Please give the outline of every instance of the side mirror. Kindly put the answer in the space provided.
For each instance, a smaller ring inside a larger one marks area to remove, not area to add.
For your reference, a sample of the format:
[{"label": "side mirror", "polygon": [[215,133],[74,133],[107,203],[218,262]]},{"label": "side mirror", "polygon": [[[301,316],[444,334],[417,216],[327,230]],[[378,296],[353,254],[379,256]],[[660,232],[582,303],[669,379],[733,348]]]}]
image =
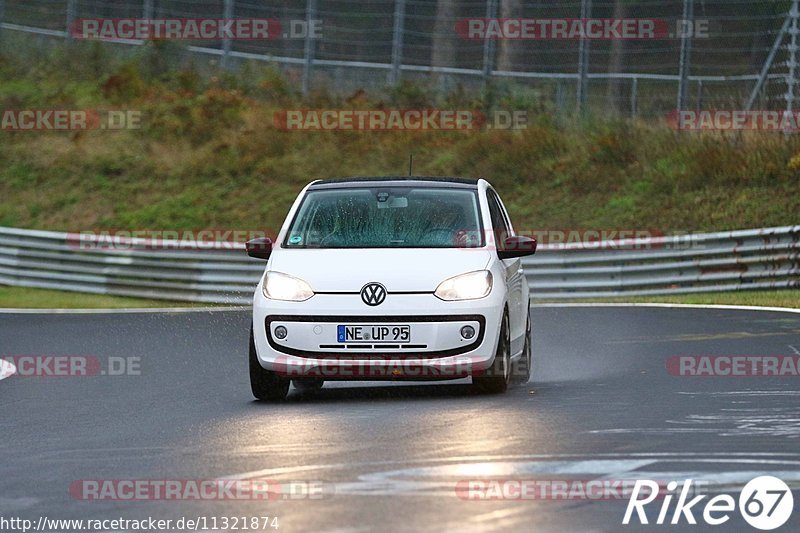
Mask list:
[{"label": "side mirror", "polygon": [[257,238],[246,242],[245,246],[248,256],[259,259],[268,260],[270,256],[273,244],[272,240],[268,238]]},{"label": "side mirror", "polygon": [[525,236],[509,236],[503,242],[503,248],[497,251],[499,259],[508,259],[532,255],[535,253],[537,246],[537,241],[533,238]]}]

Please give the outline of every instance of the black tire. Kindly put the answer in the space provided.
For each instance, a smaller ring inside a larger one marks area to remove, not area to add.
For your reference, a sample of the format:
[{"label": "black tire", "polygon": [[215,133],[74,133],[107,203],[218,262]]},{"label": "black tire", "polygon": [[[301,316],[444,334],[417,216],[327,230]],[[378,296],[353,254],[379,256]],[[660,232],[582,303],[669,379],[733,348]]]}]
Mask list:
[{"label": "black tire", "polygon": [[264,369],[260,364],[257,357],[254,340],[253,331],[251,326],[250,334],[249,355],[249,370],[252,394],[256,399],[264,401],[281,401],[285,399],[289,390],[290,380],[282,377],[274,372]]},{"label": "black tire", "polygon": [[304,378],[300,379],[296,379],[292,380],[293,385],[299,392],[304,393],[314,393],[319,392],[322,388],[324,384],[324,380],[316,378]]},{"label": "black tire", "polygon": [[506,312],[503,317],[498,344],[492,365],[481,376],[473,376],[473,383],[479,390],[489,393],[501,393],[507,390],[510,380],[511,373],[510,348],[510,332],[508,316]]},{"label": "black tire", "polygon": [[531,330],[531,324],[529,317],[527,321],[525,343],[522,356],[512,363],[512,381],[519,384],[526,384],[530,380],[532,369],[532,353]]}]

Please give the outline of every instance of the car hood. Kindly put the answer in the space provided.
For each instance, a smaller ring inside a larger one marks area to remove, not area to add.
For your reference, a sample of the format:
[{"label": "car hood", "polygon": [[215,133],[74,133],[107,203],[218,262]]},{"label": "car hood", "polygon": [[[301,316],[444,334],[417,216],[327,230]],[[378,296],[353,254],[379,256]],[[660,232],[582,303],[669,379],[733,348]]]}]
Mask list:
[{"label": "car hood", "polygon": [[273,252],[269,266],[270,270],[285,273],[302,279],[309,283],[315,292],[358,292],[368,282],[377,282],[383,284],[389,292],[433,292],[443,280],[464,273],[485,269],[491,258],[489,251],[482,249],[301,249],[297,250],[277,249]]}]

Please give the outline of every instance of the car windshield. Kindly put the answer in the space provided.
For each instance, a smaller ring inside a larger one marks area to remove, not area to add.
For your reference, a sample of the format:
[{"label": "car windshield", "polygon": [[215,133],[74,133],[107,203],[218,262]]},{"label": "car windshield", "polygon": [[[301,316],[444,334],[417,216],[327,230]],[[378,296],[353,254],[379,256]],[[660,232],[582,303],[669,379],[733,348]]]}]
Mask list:
[{"label": "car windshield", "polygon": [[361,187],[312,190],[307,193],[289,229],[283,245],[288,248],[452,248],[483,246],[483,242],[476,191],[472,189],[392,186],[388,187]]}]

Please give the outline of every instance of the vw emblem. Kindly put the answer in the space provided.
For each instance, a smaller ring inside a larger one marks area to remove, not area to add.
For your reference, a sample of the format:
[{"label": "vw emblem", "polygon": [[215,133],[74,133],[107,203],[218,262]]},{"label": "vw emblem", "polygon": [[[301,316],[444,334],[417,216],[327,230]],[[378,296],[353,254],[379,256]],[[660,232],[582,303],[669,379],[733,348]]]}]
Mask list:
[{"label": "vw emblem", "polygon": [[384,302],[387,294],[386,288],[381,284],[373,282],[374,283],[369,283],[362,288],[360,293],[362,301],[369,306],[377,306]]}]

